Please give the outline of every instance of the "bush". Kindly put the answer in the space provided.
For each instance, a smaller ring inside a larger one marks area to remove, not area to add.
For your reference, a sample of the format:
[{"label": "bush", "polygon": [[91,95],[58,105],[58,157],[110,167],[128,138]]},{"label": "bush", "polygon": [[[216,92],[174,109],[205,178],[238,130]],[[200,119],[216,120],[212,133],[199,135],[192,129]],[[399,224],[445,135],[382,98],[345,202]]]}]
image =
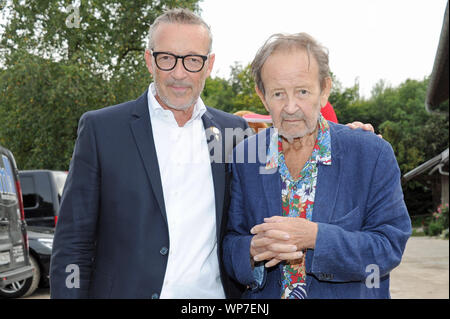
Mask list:
[{"label": "bush", "polygon": [[[448,204],[442,204],[440,205],[439,205],[436,211],[432,214],[432,218],[428,225],[424,228],[425,234],[429,236],[435,236],[439,235],[445,231],[449,229],[449,208]],[[448,235],[448,230],[447,232]]]}]

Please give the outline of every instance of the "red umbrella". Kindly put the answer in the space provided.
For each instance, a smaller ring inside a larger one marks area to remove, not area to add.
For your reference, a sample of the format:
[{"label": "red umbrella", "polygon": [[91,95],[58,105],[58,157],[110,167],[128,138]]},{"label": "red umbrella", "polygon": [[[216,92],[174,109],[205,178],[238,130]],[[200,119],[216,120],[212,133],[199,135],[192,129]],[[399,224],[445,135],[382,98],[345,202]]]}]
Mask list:
[{"label": "red umbrella", "polygon": [[272,123],[272,119],[270,115],[264,115],[253,113],[255,114],[247,114],[242,117],[248,122],[251,123]]}]

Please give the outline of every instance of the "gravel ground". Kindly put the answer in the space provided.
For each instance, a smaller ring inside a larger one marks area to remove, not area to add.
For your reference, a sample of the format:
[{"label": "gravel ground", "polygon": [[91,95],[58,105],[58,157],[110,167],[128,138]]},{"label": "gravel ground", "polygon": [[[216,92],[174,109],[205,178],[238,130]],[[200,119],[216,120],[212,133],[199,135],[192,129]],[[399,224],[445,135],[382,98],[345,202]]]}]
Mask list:
[{"label": "gravel ground", "polygon": [[449,240],[426,237],[411,237],[407,243],[401,264],[391,272],[391,297],[394,299],[449,299]]}]

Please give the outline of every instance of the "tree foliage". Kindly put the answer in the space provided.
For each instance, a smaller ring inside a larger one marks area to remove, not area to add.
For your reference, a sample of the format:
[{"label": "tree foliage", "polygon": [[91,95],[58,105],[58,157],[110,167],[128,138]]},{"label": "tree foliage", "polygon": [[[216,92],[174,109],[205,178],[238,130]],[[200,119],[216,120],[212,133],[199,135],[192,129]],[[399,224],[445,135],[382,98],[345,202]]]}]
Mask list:
[{"label": "tree foliage", "polygon": [[231,67],[231,75],[228,80],[218,77],[207,80],[202,96],[206,104],[219,109],[232,113],[243,110],[247,110],[261,114],[268,114],[260,99],[255,91],[255,83],[251,73],[250,64],[245,67],[237,63]]},{"label": "tree foliage", "polygon": [[46,168],[67,170],[67,165],[71,155],[79,117],[83,113],[90,109],[105,105],[116,100],[109,83],[104,81],[101,75],[97,75],[75,64],[56,62],[20,51],[15,53],[17,63],[9,67],[0,77],[0,116],[2,124],[0,131],[0,143],[13,150],[20,169],[29,168]]},{"label": "tree foliage", "polygon": [[146,68],[143,56],[149,27],[153,20],[166,9],[176,7],[186,7],[198,12],[198,0],[87,0],[79,1],[57,0],[11,0],[6,3],[7,23],[0,28],[0,109],[0,143],[13,151],[20,169],[46,168],[67,170],[76,137],[76,133],[79,117],[86,111],[135,99],[145,91],[150,81],[150,76]]}]

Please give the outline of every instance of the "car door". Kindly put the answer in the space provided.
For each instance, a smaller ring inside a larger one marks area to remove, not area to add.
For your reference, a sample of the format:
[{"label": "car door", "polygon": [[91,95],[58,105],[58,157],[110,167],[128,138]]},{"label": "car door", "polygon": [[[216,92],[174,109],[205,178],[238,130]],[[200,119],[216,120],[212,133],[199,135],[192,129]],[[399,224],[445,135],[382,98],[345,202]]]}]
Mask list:
[{"label": "car door", "polygon": [[29,265],[26,233],[25,224],[21,211],[19,197],[22,195],[17,190],[18,185],[15,167],[15,163],[10,152],[0,146],[0,274],[6,272]]}]

